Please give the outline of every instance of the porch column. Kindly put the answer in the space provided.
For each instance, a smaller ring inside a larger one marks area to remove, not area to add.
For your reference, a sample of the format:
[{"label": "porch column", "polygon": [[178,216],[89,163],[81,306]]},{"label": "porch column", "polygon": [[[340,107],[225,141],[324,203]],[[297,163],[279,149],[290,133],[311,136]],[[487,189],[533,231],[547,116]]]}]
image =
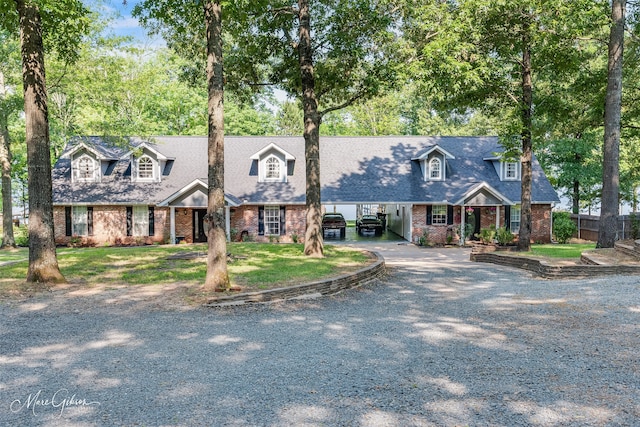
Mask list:
[{"label": "porch column", "polygon": [[227,204],[225,207],[225,228],[227,240],[229,243],[230,239],[230,208]]},{"label": "porch column", "polygon": [[460,236],[459,245],[462,246],[465,244],[465,231],[466,209],[464,203],[461,207],[461,219],[460,232]]},{"label": "porch column", "polygon": [[500,207],[498,204],[496,207],[496,229],[497,231],[500,227]]},{"label": "porch column", "polygon": [[170,234],[171,244],[176,244],[176,239],[175,220],[175,208],[174,206],[170,206]]}]

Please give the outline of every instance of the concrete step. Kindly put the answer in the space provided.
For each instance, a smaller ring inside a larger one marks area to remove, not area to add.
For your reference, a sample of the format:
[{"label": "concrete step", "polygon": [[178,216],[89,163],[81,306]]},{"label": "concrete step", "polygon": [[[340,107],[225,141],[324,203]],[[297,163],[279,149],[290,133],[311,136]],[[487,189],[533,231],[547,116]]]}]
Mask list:
[{"label": "concrete step", "polygon": [[619,242],[615,242],[615,250],[625,255],[635,258],[640,259],[640,241],[636,241],[632,244]]}]

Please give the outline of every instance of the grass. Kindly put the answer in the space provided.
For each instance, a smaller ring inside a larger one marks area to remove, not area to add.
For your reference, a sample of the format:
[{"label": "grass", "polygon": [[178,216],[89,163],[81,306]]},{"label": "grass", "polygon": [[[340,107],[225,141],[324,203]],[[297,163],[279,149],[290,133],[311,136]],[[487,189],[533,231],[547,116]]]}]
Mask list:
[{"label": "grass", "polygon": [[531,252],[535,255],[553,258],[580,258],[582,252],[593,249],[595,248],[595,244],[538,244],[531,246]]},{"label": "grass", "polygon": [[[97,285],[163,285],[177,282],[198,285],[203,284],[206,274],[206,245],[177,245],[133,247],[58,248],[58,263],[63,274],[70,283],[91,287]],[[231,282],[249,291],[273,288],[302,283],[359,269],[370,261],[367,255],[358,250],[330,245],[325,246],[325,257],[320,259],[303,256],[303,244],[229,243],[226,250],[231,254],[228,270]],[[0,251],[0,264],[9,261],[23,260],[2,267],[0,271],[0,296],[18,288],[26,278],[28,252],[25,247],[16,250]]]}]

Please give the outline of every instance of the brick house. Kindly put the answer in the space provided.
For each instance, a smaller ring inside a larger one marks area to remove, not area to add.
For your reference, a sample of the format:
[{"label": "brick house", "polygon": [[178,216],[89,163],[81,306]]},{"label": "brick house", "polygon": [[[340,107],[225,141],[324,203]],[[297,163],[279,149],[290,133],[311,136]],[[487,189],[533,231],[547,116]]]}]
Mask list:
[{"label": "brick house", "polygon": [[[517,234],[520,214],[520,166],[518,162],[504,162],[500,155],[502,149],[496,137],[444,137],[395,136],[391,137],[321,137],[321,196],[324,205],[374,206],[386,216],[387,229],[414,243],[426,231],[431,242],[459,241],[459,229],[468,229],[472,235],[489,226],[506,226]],[[126,146],[117,146],[99,137],[81,137],[71,141],[53,169],[53,188],[55,235],[57,244],[143,244],[206,241],[203,218],[207,207],[207,137],[155,137],[144,140],[133,137]],[[304,141],[302,137],[225,137],[225,192],[227,233],[230,238],[246,234],[258,242],[273,239],[288,241],[305,235],[305,176]],[[560,200],[534,158],[532,193],[532,240],[546,242],[551,239],[551,207]]]}]

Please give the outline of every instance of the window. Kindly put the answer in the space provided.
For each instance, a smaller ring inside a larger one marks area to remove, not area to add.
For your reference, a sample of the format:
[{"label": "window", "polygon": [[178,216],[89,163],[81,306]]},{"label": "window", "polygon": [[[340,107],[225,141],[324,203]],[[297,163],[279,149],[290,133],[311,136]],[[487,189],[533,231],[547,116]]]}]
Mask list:
[{"label": "window", "polygon": [[65,209],[65,236],[93,236],[93,207],[83,206],[67,206]]},{"label": "window", "polygon": [[281,174],[280,167],[281,167],[280,162],[276,157],[269,157],[265,162],[265,179],[272,180],[277,180],[281,178]]},{"label": "window", "polygon": [[127,236],[136,236],[140,237],[149,236],[153,236],[155,233],[154,207],[150,206],[145,206],[126,206],[126,232]]},{"label": "window", "polygon": [[147,206],[133,206],[133,236],[148,236],[149,215]]},{"label": "window", "polygon": [[153,160],[147,156],[142,156],[138,161],[138,179],[154,179],[154,169]]},{"label": "window", "polygon": [[447,205],[434,205],[432,208],[432,225],[447,225]]},{"label": "window", "polygon": [[519,206],[511,206],[510,213],[510,228],[511,232],[515,234],[519,233],[520,221],[521,211],[521,207]]},{"label": "window", "polygon": [[433,158],[429,163],[429,175],[430,179],[441,179],[442,176],[441,171],[441,163],[440,159],[436,158]]},{"label": "window", "polygon": [[515,162],[507,162],[505,165],[505,179],[509,180],[513,180],[517,179],[517,168],[518,164]]},{"label": "window", "polygon": [[80,181],[94,181],[96,177],[95,163],[93,159],[87,155],[83,155],[75,161],[73,173],[75,180]]},{"label": "window", "polygon": [[266,235],[280,235],[280,206],[265,206],[264,211],[264,223],[265,231],[264,229]]}]

